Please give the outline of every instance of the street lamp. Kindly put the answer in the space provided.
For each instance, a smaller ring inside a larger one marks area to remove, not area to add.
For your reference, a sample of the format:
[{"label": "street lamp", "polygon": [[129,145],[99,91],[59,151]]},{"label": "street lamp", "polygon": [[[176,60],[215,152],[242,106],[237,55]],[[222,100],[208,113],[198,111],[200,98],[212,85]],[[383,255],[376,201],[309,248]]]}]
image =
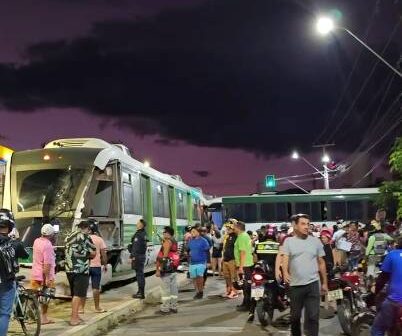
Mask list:
[{"label": "street lamp", "polygon": [[374,55],[381,61],[396,74],[397,74],[399,78],[402,78],[402,73],[399,71],[389,63],[380,55],[369,46],[363,41],[348,29],[344,27],[335,25],[334,20],[329,17],[318,17],[316,24],[316,28],[318,32],[322,35],[327,35],[336,29],[345,31],[357,41]]},{"label": "street lamp", "polygon": [[299,155],[298,151],[294,151],[291,156],[294,160],[302,159],[303,161],[317,172],[323,177],[324,181],[324,188],[326,189],[330,189],[329,182],[329,170],[327,166],[327,163],[331,160],[329,156],[328,155],[324,153],[322,159],[324,171],[321,171],[317,168],[309,161],[304,157]]},{"label": "street lamp", "polygon": [[150,168],[150,162],[147,160],[144,161],[144,166],[148,168],[149,166]]}]

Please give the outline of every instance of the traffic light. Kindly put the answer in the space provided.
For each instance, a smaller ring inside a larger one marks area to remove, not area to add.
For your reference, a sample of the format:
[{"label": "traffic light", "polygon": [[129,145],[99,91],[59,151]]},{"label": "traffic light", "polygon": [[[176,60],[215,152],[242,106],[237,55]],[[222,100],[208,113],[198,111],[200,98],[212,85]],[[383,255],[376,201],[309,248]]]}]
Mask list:
[{"label": "traffic light", "polygon": [[265,186],[268,188],[272,189],[276,188],[277,184],[275,177],[275,175],[267,175],[265,178]]}]

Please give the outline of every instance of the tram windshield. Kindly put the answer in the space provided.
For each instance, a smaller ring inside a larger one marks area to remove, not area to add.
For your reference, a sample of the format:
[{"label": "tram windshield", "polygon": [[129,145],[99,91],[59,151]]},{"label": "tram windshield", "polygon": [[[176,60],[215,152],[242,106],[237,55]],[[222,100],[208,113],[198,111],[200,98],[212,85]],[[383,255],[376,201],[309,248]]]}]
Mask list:
[{"label": "tram windshield", "polygon": [[41,211],[43,215],[50,218],[59,216],[65,213],[73,210],[74,203],[78,189],[85,174],[85,169],[72,169],[70,166],[62,169],[48,169],[38,170],[18,171],[16,175],[17,188],[16,191],[16,208],[18,213]]}]

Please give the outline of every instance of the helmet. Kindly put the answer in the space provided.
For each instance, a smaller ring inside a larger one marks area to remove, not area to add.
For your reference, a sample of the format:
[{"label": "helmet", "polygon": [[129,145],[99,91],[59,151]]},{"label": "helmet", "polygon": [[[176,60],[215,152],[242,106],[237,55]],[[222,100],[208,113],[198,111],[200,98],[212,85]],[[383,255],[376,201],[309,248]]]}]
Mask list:
[{"label": "helmet", "polygon": [[51,236],[55,233],[55,229],[54,229],[53,225],[52,225],[48,223],[46,224],[44,224],[41,229],[41,234],[44,236]]},{"label": "helmet", "polygon": [[287,232],[289,228],[287,224],[285,224],[285,223],[280,226],[280,231],[285,232]]},{"label": "helmet", "polygon": [[15,222],[13,214],[10,210],[2,208],[1,210],[0,208],[0,226],[4,227],[6,226],[8,227],[8,231],[9,233],[13,230],[15,226]]},{"label": "helmet", "polygon": [[88,220],[89,224],[89,229],[92,233],[97,234],[95,233],[99,234],[99,229],[98,224],[100,223],[96,220],[94,219],[90,219]]}]

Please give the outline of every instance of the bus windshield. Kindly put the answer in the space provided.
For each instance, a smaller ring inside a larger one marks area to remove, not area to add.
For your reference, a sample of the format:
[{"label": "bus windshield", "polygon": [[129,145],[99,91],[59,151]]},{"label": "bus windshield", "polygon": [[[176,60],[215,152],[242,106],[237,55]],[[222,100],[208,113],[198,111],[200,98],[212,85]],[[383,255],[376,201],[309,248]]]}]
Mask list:
[{"label": "bus windshield", "polygon": [[56,217],[66,212],[72,211],[77,192],[85,173],[85,169],[72,169],[71,166],[65,168],[21,171],[17,171],[16,175],[17,189],[16,209],[18,213],[33,212],[41,211],[43,215],[51,218]]}]

